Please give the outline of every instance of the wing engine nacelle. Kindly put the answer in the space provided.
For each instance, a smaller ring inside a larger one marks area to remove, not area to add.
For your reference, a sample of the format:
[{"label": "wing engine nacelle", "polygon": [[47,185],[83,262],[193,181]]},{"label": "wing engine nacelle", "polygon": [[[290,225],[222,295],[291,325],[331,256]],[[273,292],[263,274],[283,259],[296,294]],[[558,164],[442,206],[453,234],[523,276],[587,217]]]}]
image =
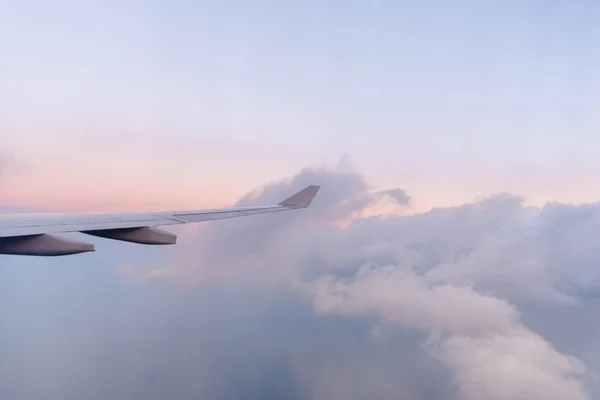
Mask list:
[{"label": "wing engine nacelle", "polygon": [[100,230],[82,231],[85,233],[94,236],[133,243],[151,245],[169,245],[176,244],[177,236],[174,234],[158,228],[143,227],[141,228],[128,228],[122,229]]},{"label": "wing engine nacelle", "polygon": [[76,241],[55,235],[47,234],[41,234],[41,235],[21,236],[4,238],[0,238],[0,254],[15,255],[44,256],[58,256],[75,254],[95,251],[94,245],[90,243],[80,241]]}]

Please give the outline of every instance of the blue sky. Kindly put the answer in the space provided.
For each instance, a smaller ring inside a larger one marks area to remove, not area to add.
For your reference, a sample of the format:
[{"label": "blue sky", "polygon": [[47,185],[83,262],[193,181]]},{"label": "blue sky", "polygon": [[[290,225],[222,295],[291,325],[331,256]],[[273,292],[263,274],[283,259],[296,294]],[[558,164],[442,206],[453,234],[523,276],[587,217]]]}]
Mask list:
[{"label": "blue sky", "polygon": [[[129,182],[156,186],[154,196],[164,186],[177,195],[166,197],[160,205],[179,205],[182,197],[198,199],[198,193],[189,191],[190,183],[214,194],[207,204],[229,202],[248,189],[294,173],[303,166],[335,162],[346,153],[377,187],[404,186],[420,208],[458,203],[502,191],[514,192],[537,204],[550,200],[591,201],[600,196],[596,178],[600,95],[600,54],[598,42],[600,6],[590,1],[422,2],[368,1],[261,1],[89,2],[3,1],[0,19],[0,45],[4,52],[0,64],[2,145],[30,166],[26,175],[32,187],[24,187],[23,175],[15,177],[6,201],[14,202],[53,191],[72,192],[71,188],[91,182],[105,191],[105,203],[118,202]],[[100,207],[92,199],[80,198],[81,207]],[[66,198],[56,195],[52,206]]]}]

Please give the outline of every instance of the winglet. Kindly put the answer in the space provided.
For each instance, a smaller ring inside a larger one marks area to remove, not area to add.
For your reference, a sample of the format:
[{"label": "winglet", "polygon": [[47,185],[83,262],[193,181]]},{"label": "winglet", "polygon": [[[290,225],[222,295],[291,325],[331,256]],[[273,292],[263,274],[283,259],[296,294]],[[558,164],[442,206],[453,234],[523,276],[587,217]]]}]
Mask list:
[{"label": "winglet", "polygon": [[277,205],[291,208],[302,208],[309,207],[317,193],[321,187],[317,185],[312,185],[303,189],[297,193],[286,199]]}]

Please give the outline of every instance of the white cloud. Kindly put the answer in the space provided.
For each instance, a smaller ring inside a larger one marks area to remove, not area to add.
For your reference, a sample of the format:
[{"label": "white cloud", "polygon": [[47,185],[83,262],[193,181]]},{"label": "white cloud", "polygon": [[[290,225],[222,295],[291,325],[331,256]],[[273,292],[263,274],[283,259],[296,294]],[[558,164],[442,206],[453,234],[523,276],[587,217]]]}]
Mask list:
[{"label": "white cloud", "polygon": [[[167,268],[128,269],[132,275],[208,286],[215,282],[251,282],[295,289],[313,302],[318,314],[376,316],[385,326],[371,331],[378,339],[390,329],[419,331],[425,336],[437,333],[439,339],[428,342],[428,351],[452,370],[459,395],[468,400],[484,397],[488,399],[588,399],[585,384],[587,370],[582,362],[562,353],[547,340],[526,327],[516,306],[519,302],[528,301],[575,307],[582,296],[600,287],[600,251],[600,214],[596,205],[575,206],[549,205],[541,209],[522,206],[522,199],[508,195],[498,195],[458,207],[435,209],[425,214],[387,218],[359,218],[363,210],[376,204],[383,192],[374,192],[361,176],[344,166],[338,168],[305,169],[290,180],[272,184],[243,198],[239,204],[273,202],[308,184],[322,184],[323,188],[311,209],[207,224],[184,236]],[[340,228],[338,222],[355,219],[346,229]],[[389,193],[406,193],[398,188]]]},{"label": "white cloud", "polygon": [[440,339],[429,343],[429,350],[454,371],[456,383],[463,399],[473,400],[483,398],[492,400],[561,399],[567,398],[577,400],[588,398],[580,381],[586,370],[581,362],[560,353],[542,337],[529,331],[519,322],[517,311],[509,303],[494,297],[482,295],[469,288],[446,285],[429,287],[423,277],[392,267],[362,269],[350,282],[330,277],[322,278],[318,284],[315,296],[315,308],[318,313],[361,315],[374,313],[397,327],[419,329],[440,334]]},{"label": "white cloud", "polygon": [[377,313],[387,320],[400,326],[468,335],[479,335],[510,332],[518,318],[518,312],[509,304],[492,296],[483,296],[469,288],[446,285],[429,287],[423,278],[410,272],[392,267],[375,268],[360,269],[352,281],[347,283],[338,278],[327,276],[317,281],[314,302],[316,311],[320,313],[329,313],[362,314]]},{"label": "white cloud", "polygon": [[455,371],[457,384],[464,399],[473,400],[484,398],[491,400],[519,400],[540,399],[557,400],[568,399],[577,400],[589,398],[580,380],[586,370],[580,361],[560,353],[546,340],[522,327],[516,326],[512,333],[478,336],[456,335],[442,341],[437,352],[438,357]]}]

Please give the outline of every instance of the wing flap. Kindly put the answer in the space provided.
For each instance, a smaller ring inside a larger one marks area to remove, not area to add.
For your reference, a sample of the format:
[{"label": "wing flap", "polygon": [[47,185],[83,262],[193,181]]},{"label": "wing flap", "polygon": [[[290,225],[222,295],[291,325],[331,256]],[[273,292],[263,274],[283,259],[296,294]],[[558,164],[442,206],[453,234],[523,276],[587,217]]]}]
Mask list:
[{"label": "wing flap", "polygon": [[151,223],[151,226],[163,226],[184,223],[169,219],[162,218],[149,221],[137,222],[120,221],[114,222],[99,222],[77,223],[73,224],[69,223],[61,223],[49,226],[37,226],[37,225],[22,227],[0,227],[0,238],[5,237],[11,237],[54,233],[79,232],[90,230],[109,230],[114,229],[137,228],[147,226]]}]

